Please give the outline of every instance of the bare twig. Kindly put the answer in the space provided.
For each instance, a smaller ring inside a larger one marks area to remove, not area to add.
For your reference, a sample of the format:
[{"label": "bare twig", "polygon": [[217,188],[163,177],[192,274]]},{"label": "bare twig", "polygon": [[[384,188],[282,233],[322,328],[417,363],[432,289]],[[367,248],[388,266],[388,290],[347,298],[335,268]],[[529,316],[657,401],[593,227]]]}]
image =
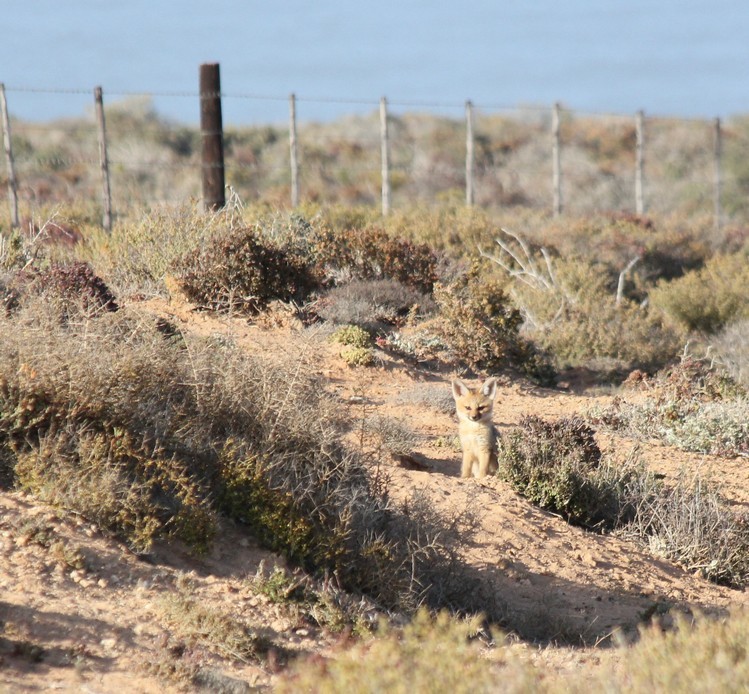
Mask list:
[{"label": "bare twig", "polygon": [[619,306],[623,296],[625,277],[642,257],[639,255],[631,259],[629,262],[619,275],[616,297],[616,305]]}]

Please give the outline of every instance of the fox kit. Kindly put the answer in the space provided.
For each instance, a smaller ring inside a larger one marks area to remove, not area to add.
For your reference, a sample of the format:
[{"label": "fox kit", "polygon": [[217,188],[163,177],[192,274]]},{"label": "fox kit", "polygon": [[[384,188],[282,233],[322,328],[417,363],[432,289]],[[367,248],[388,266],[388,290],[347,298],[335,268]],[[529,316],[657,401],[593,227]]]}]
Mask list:
[{"label": "fox kit", "polygon": [[497,379],[492,377],[485,380],[481,387],[471,388],[458,379],[452,380],[452,390],[456,405],[456,410],[459,421],[459,438],[463,453],[461,476],[465,478],[470,476],[481,477],[496,471],[498,467],[496,445],[496,431],[492,422],[494,401],[496,396]]}]

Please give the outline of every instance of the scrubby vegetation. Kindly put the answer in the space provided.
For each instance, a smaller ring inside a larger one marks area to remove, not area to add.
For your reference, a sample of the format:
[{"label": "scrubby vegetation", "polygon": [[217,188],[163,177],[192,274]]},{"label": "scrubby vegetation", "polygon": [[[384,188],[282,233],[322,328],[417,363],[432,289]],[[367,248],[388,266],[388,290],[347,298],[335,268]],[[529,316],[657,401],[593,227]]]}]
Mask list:
[{"label": "scrubby vegetation", "polygon": [[520,335],[522,319],[520,311],[512,305],[499,282],[484,279],[475,268],[445,284],[436,286],[435,297],[440,313],[436,328],[438,333],[453,352],[460,363],[470,368],[490,372],[513,366],[547,386],[554,381],[554,369],[543,353],[532,343]]},{"label": "scrubby vegetation", "polygon": [[[462,207],[449,176],[442,181],[443,205],[402,208],[384,219],[372,206],[322,206],[309,201],[291,214],[271,202],[244,208],[235,196],[225,211],[206,215],[189,205],[119,219],[111,236],[96,228],[92,210],[68,210],[63,216],[81,229],[82,242],[61,248],[39,235],[0,235],[0,483],[77,512],[145,554],[157,539],[178,540],[199,554],[209,549],[223,517],[232,519],[295,566],[413,622],[400,631],[385,626],[377,639],[359,643],[351,656],[301,666],[283,685],[294,690],[311,682],[335,690],[368,681],[376,687],[495,690],[499,671],[509,691],[555,687],[531,666],[477,656],[478,642],[492,638],[484,622],[457,622],[436,610],[487,618],[512,630],[510,611],[461,553],[477,521],[470,512],[442,512],[417,491],[400,504],[388,495],[387,463],[407,456],[421,440],[404,422],[376,412],[365,398],[353,398],[343,406],[332,397],[312,354],[288,347],[272,358],[250,353],[229,338],[188,330],[172,315],[154,315],[143,300],[184,298],[197,309],[219,313],[222,321],[256,322],[276,303],[287,304],[306,340],[305,326],[338,345],[343,362],[352,367],[385,367],[400,362],[415,373],[495,374],[548,386],[586,370],[602,383],[619,383],[635,368],[638,397],[629,403],[626,389],[611,407],[556,421],[527,416],[500,436],[498,475],[527,500],[585,529],[634,537],[658,555],[718,583],[740,588],[749,582],[749,523],[709,479],[684,473],[679,479],[659,479],[633,454],[615,456],[599,447],[594,427],[720,456],[749,456],[747,376],[746,234],[739,228],[715,238],[700,221],[614,214],[550,220],[543,212],[519,207],[534,200],[518,183],[501,182],[502,214]],[[257,659],[270,645],[240,621],[214,614],[181,592],[158,609],[181,638]],[[699,673],[705,683],[742,682],[745,653],[734,644],[746,626],[740,618],[724,624],[704,620],[666,635],[644,634],[641,641],[665,652],[694,643],[713,658]],[[577,146],[601,166],[619,167],[630,132],[606,145],[597,131],[568,126]],[[637,645],[612,689],[653,677],[675,684],[681,675],[673,662],[653,664]],[[233,153],[270,171],[266,155],[280,140],[273,128],[253,136],[235,131],[226,138]],[[480,146],[485,162],[530,151],[529,135],[502,125],[502,146],[488,137]],[[442,414],[452,410],[450,391],[422,383],[400,397]],[[288,600],[298,584],[279,574],[257,581],[280,601]],[[194,156],[195,142],[186,132],[170,140],[171,160]],[[369,202],[372,185],[353,178],[340,199]],[[687,344],[707,351],[710,361],[679,357]],[[258,183],[250,169],[232,173],[246,186]],[[69,567],[80,559],[61,546],[56,552]],[[280,198],[283,180],[265,200]],[[729,661],[737,679],[716,664]],[[402,192],[417,184],[402,181],[394,186]]]},{"label": "scrubby vegetation", "polygon": [[224,235],[220,234],[210,239],[208,243],[189,252],[175,262],[175,271],[180,284],[187,297],[198,306],[216,311],[256,314],[272,300],[293,301],[303,301],[318,284],[311,268],[301,259],[262,239],[256,230],[246,228],[234,230]]},{"label": "scrubby vegetation", "polygon": [[622,398],[603,410],[594,410],[591,414],[594,421],[635,435],[662,439],[671,444],[689,450],[726,456],[749,455],[749,401],[745,390],[721,370],[704,361],[686,355],[679,363],[640,383],[640,388],[645,388],[649,396],[643,403],[631,403]]},{"label": "scrubby vegetation", "polygon": [[631,647],[620,663],[605,663],[592,675],[581,676],[579,672],[551,675],[546,669],[499,645],[495,650],[482,653],[481,642],[469,640],[479,629],[478,623],[452,621],[445,615],[432,619],[422,614],[401,632],[389,631],[380,638],[366,642],[333,660],[316,659],[297,665],[279,684],[279,691],[291,692],[312,687],[317,691],[405,692],[445,689],[456,692],[495,692],[499,686],[506,692],[582,693],[596,691],[645,693],[655,691],[740,691],[749,683],[749,660],[746,645],[749,634],[749,619],[746,614],[737,614],[730,619],[680,618],[676,630],[664,630],[658,622],[642,631],[640,641]]},{"label": "scrubby vegetation", "polygon": [[593,431],[581,418],[562,419],[552,423],[537,417],[524,417],[518,427],[500,438],[498,475],[506,480],[521,494],[540,507],[561,515],[571,523],[590,528],[609,530],[622,526],[632,519],[638,501],[635,490],[648,492],[647,472],[635,461],[622,462],[604,458],[595,440]]},{"label": "scrubby vegetation", "polygon": [[659,283],[652,293],[653,302],[661,307],[687,330],[709,334],[714,334],[732,323],[749,318],[749,295],[746,289],[749,284],[749,249],[729,255],[720,255],[710,258],[702,268],[690,272],[679,278]]},{"label": "scrubby vegetation", "polygon": [[553,422],[536,417],[524,417],[518,427],[500,437],[498,474],[533,503],[563,517],[570,523],[601,531],[616,531],[635,538],[655,553],[715,582],[742,588],[749,583],[749,516],[744,512],[735,510],[710,480],[699,473],[689,477],[684,472],[674,483],[666,483],[647,469],[638,458],[637,451],[626,460],[615,460],[610,456],[604,456],[596,443],[593,430],[580,418],[563,419]]},{"label": "scrubby vegetation", "polygon": [[495,240],[500,249],[498,253],[482,253],[503,272],[510,295],[524,317],[528,335],[551,354],[560,367],[588,365],[604,371],[625,373],[635,367],[654,368],[671,360],[678,349],[680,336],[668,327],[660,316],[634,301],[626,292],[626,268],[616,275],[615,268],[598,258],[578,256],[559,257],[557,249],[531,246],[520,235],[502,230]]},{"label": "scrubby vegetation", "polygon": [[[390,629],[384,624],[383,633],[366,641],[334,660],[322,660],[302,664],[283,680],[278,688],[278,692],[293,692],[314,689],[318,691],[399,692],[404,693],[418,691],[487,692],[496,691],[496,676],[488,662],[480,656],[479,642],[471,643],[469,637],[481,630],[480,621],[460,622],[451,619],[446,612],[434,618],[422,611],[402,630]],[[529,670],[527,684],[532,682]]]},{"label": "scrubby vegetation", "polygon": [[6,477],[50,503],[71,508],[125,538],[136,549],[145,551],[155,537],[179,538],[199,551],[207,549],[215,532],[217,514],[222,513],[248,524],[261,540],[310,570],[333,569],[348,588],[361,591],[391,606],[409,610],[424,601],[439,604],[446,594],[455,600],[460,566],[452,543],[443,543],[446,527],[413,499],[407,514],[388,502],[386,488],[373,486],[360,457],[340,444],[341,432],[332,407],[312,377],[309,363],[264,363],[219,340],[164,336],[150,316],[128,309],[60,323],[48,304],[30,303],[2,321],[0,392],[0,456]]},{"label": "scrubby vegetation", "polygon": [[711,341],[711,346],[715,351],[717,359],[725,371],[738,383],[745,389],[749,391],[749,320],[740,320],[727,327]]}]

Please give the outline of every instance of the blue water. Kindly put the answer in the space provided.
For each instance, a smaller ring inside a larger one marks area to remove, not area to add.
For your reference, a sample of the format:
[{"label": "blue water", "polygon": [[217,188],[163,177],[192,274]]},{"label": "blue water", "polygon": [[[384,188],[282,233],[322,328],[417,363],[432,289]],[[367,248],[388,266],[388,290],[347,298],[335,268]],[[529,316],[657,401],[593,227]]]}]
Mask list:
[{"label": "blue water", "polygon": [[380,96],[387,96],[395,110],[426,110],[459,115],[467,98],[486,112],[527,105],[549,106],[555,101],[579,111],[629,113],[644,109],[648,114],[693,117],[724,117],[749,112],[749,4],[744,0],[503,0],[431,0],[330,1],[184,0],[131,0],[121,3],[105,0],[3,0],[0,9],[0,81],[5,83],[11,114],[27,119],[40,120],[81,114],[90,107],[92,87],[102,85],[107,103],[131,94],[151,93],[158,112],[189,124],[198,121],[198,67],[203,62],[220,62],[225,122],[239,124],[284,122],[288,112],[287,95],[296,92],[300,120],[323,120],[375,109]]}]

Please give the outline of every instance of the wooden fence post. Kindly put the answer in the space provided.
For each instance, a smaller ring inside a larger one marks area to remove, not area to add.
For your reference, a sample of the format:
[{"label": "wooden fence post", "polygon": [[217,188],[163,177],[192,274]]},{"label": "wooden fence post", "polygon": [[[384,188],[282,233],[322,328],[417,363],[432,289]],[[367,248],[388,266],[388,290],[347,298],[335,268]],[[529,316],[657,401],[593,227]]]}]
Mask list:
[{"label": "wooden fence post", "polygon": [[112,213],[110,181],[108,163],[105,118],[103,104],[103,96],[101,85],[94,88],[95,109],[98,127],[99,154],[102,182],[103,204],[104,209],[102,223],[103,227],[106,231],[111,232],[112,226]]},{"label": "wooden fence post", "polygon": [[722,224],[722,202],[721,198],[722,178],[721,166],[722,150],[722,139],[721,122],[720,118],[715,118],[714,123],[714,137],[713,148],[714,170],[714,225],[716,231],[720,231]]},{"label": "wooden fence post", "polygon": [[389,146],[388,116],[387,109],[387,101],[386,97],[382,97],[380,101],[381,148],[381,160],[382,170],[381,174],[382,182],[382,212],[383,216],[387,216],[390,211],[391,200],[390,177]]},{"label": "wooden fence post", "polygon": [[290,126],[289,130],[290,144],[291,191],[291,204],[292,208],[296,208],[299,203],[299,170],[297,154],[297,131],[296,108],[296,98],[293,92],[290,96]]},{"label": "wooden fence post", "polygon": [[562,211],[561,172],[561,146],[560,127],[561,105],[555,102],[552,113],[552,161],[553,169],[552,173],[553,195],[553,211],[556,216],[560,215]]},{"label": "wooden fence post", "polygon": [[8,192],[10,208],[11,222],[11,228],[15,228],[19,227],[19,218],[17,194],[17,185],[11,141],[10,123],[4,83],[0,83],[0,117],[2,121],[3,139],[6,160],[8,173]]},{"label": "wooden fence post", "polygon": [[465,105],[466,113],[466,203],[468,207],[473,206],[474,202],[474,130],[473,107],[472,101],[468,100]]},{"label": "wooden fence post", "polygon": [[215,63],[200,64],[199,80],[200,84],[200,121],[202,140],[202,182],[203,202],[205,210],[217,210],[225,206],[225,180],[220,78],[219,64]]},{"label": "wooden fence post", "polygon": [[641,110],[636,113],[635,124],[636,143],[635,182],[635,210],[637,215],[643,215],[645,211],[644,194],[643,186],[644,180],[644,112]]}]

